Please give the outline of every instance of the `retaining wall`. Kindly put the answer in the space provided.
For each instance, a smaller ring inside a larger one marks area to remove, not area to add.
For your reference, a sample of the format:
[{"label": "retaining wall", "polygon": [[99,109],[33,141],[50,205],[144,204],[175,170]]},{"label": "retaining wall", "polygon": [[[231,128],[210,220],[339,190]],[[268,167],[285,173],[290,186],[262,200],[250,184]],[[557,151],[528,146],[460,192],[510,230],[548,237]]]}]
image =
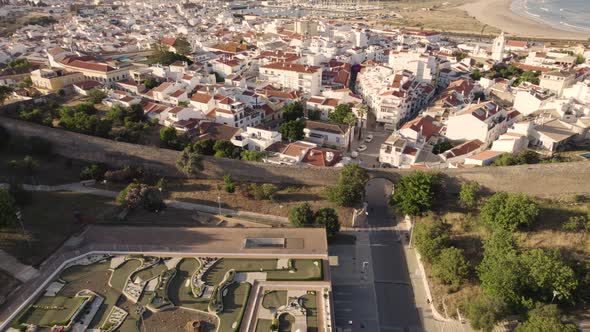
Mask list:
[{"label": "retaining wall", "polygon": [[[179,152],[160,148],[120,142],[79,134],[56,128],[50,128],[10,118],[0,117],[0,124],[12,133],[16,135],[41,137],[53,143],[54,152],[69,158],[106,163],[113,166],[137,165],[158,175],[167,176],[182,176],[174,166]],[[484,187],[492,191],[524,192],[539,196],[551,196],[569,193],[583,193],[590,194],[590,162],[542,164],[504,167],[478,167],[467,169],[456,169],[434,170],[443,174],[444,184],[449,191],[458,191],[460,181],[477,181]],[[236,181],[253,181],[315,185],[331,185],[335,183],[339,173],[338,169],[300,166],[285,166],[210,157],[204,156],[202,177],[220,178],[229,173]],[[410,173],[410,170],[390,169],[369,169],[371,177],[381,177],[396,181],[402,176]]]}]

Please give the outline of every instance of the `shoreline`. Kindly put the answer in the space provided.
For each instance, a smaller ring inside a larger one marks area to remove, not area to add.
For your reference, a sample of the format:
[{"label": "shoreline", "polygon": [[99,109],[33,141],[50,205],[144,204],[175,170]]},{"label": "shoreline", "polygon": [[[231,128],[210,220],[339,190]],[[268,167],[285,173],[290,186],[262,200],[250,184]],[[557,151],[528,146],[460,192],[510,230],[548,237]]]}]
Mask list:
[{"label": "shoreline", "polygon": [[516,13],[512,11],[511,7],[513,0],[477,0],[474,2],[465,4],[457,8],[467,11],[469,15],[473,16],[482,23],[502,30],[509,35],[521,37],[527,37],[587,41],[590,37],[590,32],[578,32],[559,29],[548,24],[537,21],[529,17],[524,13]]}]

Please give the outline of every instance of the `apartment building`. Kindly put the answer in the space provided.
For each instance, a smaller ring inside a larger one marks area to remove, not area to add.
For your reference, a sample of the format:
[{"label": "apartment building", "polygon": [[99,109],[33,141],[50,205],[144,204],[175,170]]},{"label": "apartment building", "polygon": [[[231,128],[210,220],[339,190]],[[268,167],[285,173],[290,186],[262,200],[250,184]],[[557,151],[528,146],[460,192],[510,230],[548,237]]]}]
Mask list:
[{"label": "apartment building", "polygon": [[48,92],[55,92],[69,85],[85,81],[86,79],[81,72],[67,72],[62,69],[38,69],[31,72],[31,79],[34,87],[41,90],[45,90]]},{"label": "apartment building", "polygon": [[320,93],[322,81],[322,68],[317,66],[313,66],[291,63],[286,63],[271,63],[260,67],[260,80],[265,81],[273,85],[276,85],[281,88],[291,89],[303,92],[308,95],[316,95]]}]

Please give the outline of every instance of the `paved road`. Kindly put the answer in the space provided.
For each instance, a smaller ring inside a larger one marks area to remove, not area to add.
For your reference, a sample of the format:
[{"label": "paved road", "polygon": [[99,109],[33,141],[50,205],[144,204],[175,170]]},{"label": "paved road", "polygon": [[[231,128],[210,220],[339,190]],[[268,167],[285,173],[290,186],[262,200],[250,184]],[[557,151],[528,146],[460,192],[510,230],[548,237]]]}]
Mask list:
[{"label": "paved road", "polygon": [[369,204],[369,227],[385,228],[385,230],[357,231],[348,233],[357,238],[355,245],[338,245],[330,247],[330,254],[339,256],[339,265],[332,268],[332,274],[335,308],[336,326],[353,331],[423,331],[420,315],[414,303],[414,296],[405,258],[403,246],[395,231],[386,229],[396,223],[395,217],[387,205],[387,198],[393,189],[390,183],[382,179],[374,179],[367,185],[367,200]]}]

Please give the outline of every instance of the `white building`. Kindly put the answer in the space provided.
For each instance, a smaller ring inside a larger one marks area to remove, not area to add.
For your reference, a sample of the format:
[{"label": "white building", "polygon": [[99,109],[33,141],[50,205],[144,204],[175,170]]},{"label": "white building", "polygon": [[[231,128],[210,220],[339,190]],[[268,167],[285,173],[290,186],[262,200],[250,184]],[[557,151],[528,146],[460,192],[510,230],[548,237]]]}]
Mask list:
[{"label": "white building", "polygon": [[505,56],[505,52],[506,42],[504,33],[502,30],[502,32],[494,41],[492,48],[492,58],[494,61],[499,62],[503,61],[503,60]]},{"label": "white building", "polygon": [[313,66],[291,63],[271,63],[260,67],[260,80],[270,83],[279,87],[301,91],[309,95],[316,95],[320,93],[321,88],[322,68],[317,66]]},{"label": "white building", "polygon": [[253,151],[264,151],[271,145],[277,142],[281,142],[282,138],[281,134],[276,131],[267,130],[251,127],[247,127],[245,131],[234,137],[231,141],[234,145]]},{"label": "white building", "polygon": [[575,83],[576,77],[575,71],[572,70],[568,71],[559,70],[555,71],[549,72],[542,74],[540,81],[540,87],[550,90],[554,92],[559,96],[561,96],[564,89],[569,88]]},{"label": "white building", "polygon": [[483,142],[485,146],[490,146],[499,136],[507,131],[508,123],[508,117],[505,109],[492,102],[485,102],[480,104],[474,105],[466,108],[454,115],[449,117],[447,124],[447,128],[446,135],[448,139],[461,141],[477,139]]}]

